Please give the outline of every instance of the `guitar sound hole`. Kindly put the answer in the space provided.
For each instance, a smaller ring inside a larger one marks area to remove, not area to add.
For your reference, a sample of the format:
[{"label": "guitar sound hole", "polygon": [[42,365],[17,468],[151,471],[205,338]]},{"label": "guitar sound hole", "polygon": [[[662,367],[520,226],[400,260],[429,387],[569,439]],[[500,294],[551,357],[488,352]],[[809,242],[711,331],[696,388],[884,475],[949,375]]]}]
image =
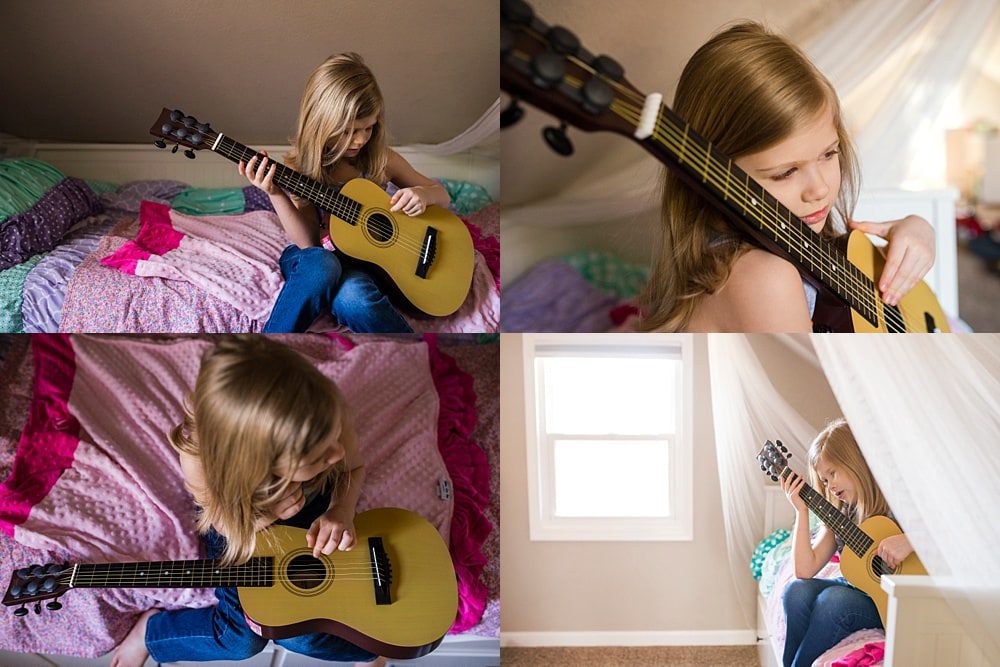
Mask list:
[{"label": "guitar sound hole", "polygon": [[324,582],[326,578],[326,567],[321,561],[309,555],[301,555],[292,559],[288,566],[286,571],[289,581],[294,585],[302,589],[309,589],[318,586]]},{"label": "guitar sound hole", "polygon": [[366,225],[369,236],[378,243],[384,243],[390,240],[393,236],[394,223],[389,217],[383,214],[377,213],[370,216],[367,220]]}]

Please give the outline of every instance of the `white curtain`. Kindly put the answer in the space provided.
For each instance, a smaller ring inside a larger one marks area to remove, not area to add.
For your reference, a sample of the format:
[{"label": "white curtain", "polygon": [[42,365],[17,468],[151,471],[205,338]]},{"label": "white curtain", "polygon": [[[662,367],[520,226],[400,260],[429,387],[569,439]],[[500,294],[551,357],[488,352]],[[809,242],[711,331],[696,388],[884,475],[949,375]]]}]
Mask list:
[{"label": "white curtain", "polygon": [[[774,387],[746,337],[741,334],[708,334],[709,362],[717,460],[721,487],[723,512],[732,579],[740,597],[741,608],[749,625],[755,627],[755,588],[747,567],[753,552],[761,538],[764,522],[764,475],[753,459],[766,439],[780,439],[800,463],[797,469],[803,470],[806,450],[816,432]],[[793,350],[808,346],[804,335],[783,337]]]},{"label": "white curtain", "polygon": [[467,129],[453,138],[437,144],[410,144],[406,148],[423,154],[445,156],[459,153],[484,143],[498,134],[499,130],[501,106],[501,98],[498,97],[492,105]]},{"label": "white curtain", "polygon": [[831,386],[877,480],[920,557],[966,628],[994,664],[1000,664],[1000,640],[995,633],[1000,626],[1000,522],[995,514],[1000,506],[1000,334],[980,334],[971,336],[945,335],[812,336],[812,341]]}]

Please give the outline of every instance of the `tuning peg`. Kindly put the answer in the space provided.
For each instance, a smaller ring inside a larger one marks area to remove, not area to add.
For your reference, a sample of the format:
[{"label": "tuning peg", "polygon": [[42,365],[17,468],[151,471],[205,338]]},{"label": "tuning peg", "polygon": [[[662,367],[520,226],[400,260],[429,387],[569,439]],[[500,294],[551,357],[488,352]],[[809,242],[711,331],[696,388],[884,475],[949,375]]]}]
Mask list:
[{"label": "tuning peg", "polygon": [[778,477],[774,475],[772,475],[770,476],[771,480],[776,482],[778,481]]},{"label": "tuning peg", "polygon": [[527,24],[531,22],[534,16],[533,9],[523,0],[502,0],[501,5],[501,17],[516,24]]},{"label": "tuning peg", "polygon": [[179,144],[175,144],[171,151],[172,154],[177,152],[179,148]]},{"label": "tuning peg", "polygon": [[618,62],[606,55],[601,55],[593,60],[592,65],[597,72],[614,81],[619,81],[622,79],[624,72],[622,67]]},{"label": "tuning peg", "polygon": [[158,147],[158,148],[162,149],[166,148],[166,142],[161,139],[159,139],[153,142],[154,146]]},{"label": "tuning peg", "polygon": [[762,464],[761,467],[760,465],[761,470],[766,472],[766,466]]},{"label": "tuning peg", "polygon": [[561,26],[555,26],[550,28],[547,34],[548,39],[554,50],[558,53],[575,55],[580,46],[579,39],[569,30]]},{"label": "tuning peg", "polygon": [[23,605],[17,609],[13,612],[16,617],[22,617],[28,614],[28,609]]},{"label": "tuning peg", "polygon": [[187,127],[192,127],[197,123],[197,119],[192,116],[187,116],[182,119],[183,124]]},{"label": "tuning peg", "polygon": [[538,54],[531,60],[532,79],[533,83],[539,87],[545,89],[549,89],[561,82],[565,73],[565,57],[550,50]]},{"label": "tuning peg", "polygon": [[566,135],[567,125],[565,121],[562,121],[559,128],[549,126],[543,129],[543,136],[548,145],[557,153],[565,157],[571,155],[574,149],[570,141]]},{"label": "tuning peg", "polygon": [[522,107],[520,107],[518,99],[514,98],[506,108],[501,112],[500,119],[500,125],[501,129],[508,127],[516,123],[523,117],[524,111]]},{"label": "tuning peg", "polygon": [[170,112],[169,117],[172,121],[176,122],[180,120],[180,119],[184,117],[184,113],[178,109],[175,109]]},{"label": "tuning peg", "polygon": [[56,600],[51,601],[46,604],[46,608],[50,610],[55,611],[60,610],[63,606]]},{"label": "tuning peg", "polygon": [[36,615],[40,615],[41,613],[41,602],[39,601],[37,602],[36,602],[33,608],[34,611]]},{"label": "tuning peg", "polygon": [[201,143],[203,139],[203,135],[198,132],[193,132],[189,138],[189,142],[195,145],[197,145]]},{"label": "tuning peg", "polygon": [[196,123],[195,127],[199,132],[206,133],[210,131],[210,125],[206,123]]},{"label": "tuning peg", "polygon": [[184,151],[184,154],[187,158],[191,159],[195,159],[195,154],[193,150],[192,149],[188,149]]}]

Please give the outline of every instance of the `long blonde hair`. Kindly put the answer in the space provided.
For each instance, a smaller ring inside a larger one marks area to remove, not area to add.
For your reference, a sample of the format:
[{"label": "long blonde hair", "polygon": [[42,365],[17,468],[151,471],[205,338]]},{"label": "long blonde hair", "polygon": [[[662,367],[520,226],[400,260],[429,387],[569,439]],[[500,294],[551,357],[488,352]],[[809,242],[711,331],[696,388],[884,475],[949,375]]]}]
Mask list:
[{"label": "long blonde hair", "polygon": [[288,165],[310,177],[328,184],[332,183],[333,168],[349,148],[351,125],[360,119],[376,116],[377,119],[370,138],[358,155],[348,160],[369,179],[384,185],[389,154],[387,132],[385,128],[384,100],[374,75],[357,53],[343,53],[331,56],[315,69],[309,77],[301,101],[296,135],[292,142],[292,148],[284,157]]},{"label": "long blonde hair", "polygon": [[[312,449],[328,438],[339,420],[343,420],[347,407],[336,385],[296,352],[261,335],[224,337],[204,354],[193,393],[185,400],[183,421],[169,433],[173,448],[198,459],[204,473],[205,487],[197,525],[199,532],[206,533],[213,525],[228,540],[221,560],[225,565],[245,563],[256,547],[256,521],[268,515],[293,482],[291,476]],[[337,486],[346,475],[342,461],[301,486],[304,494]],[[283,476],[276,473],[278,462],[291,464]]]},{"label": "long blonde hair", "polygon": [[[889,514],[890,508],[867,464],[848,424],[844,419],[837,419],[828,424],[816,437],[810,446],[808,455],[810,480],[813,487],[842,512],[859,524],[871,516]],[[852,506],[839,499],[823,484],[817,469],[821,457],[828,463],[837,466],[839,471],[849,477],[857,492],[857,500]]]},{"label": "long blonde hair", "polygon": [[[840,144],[841,187],[834,208],[840,220],[834,224],[832,216],[821,235],[831,238],[843,233],[857,197],[859,172],[855,153],[842,119],[838,97],[832,85],[799,48],[755,22],[741,22],[717,34],[697,50],[685,66],[676,91],[673,110],[711,144],[733,160],[772,147],[806,125],[829,107]],[[677,331],[685,329],[702,298],[716,292],[727,280],[735,260],[752,247],[738,235],[716,209],[672,172],[666,169],[663,183],[660,240],[655,246],[651,277],[641,298],[644,319],[641,329]]]}]

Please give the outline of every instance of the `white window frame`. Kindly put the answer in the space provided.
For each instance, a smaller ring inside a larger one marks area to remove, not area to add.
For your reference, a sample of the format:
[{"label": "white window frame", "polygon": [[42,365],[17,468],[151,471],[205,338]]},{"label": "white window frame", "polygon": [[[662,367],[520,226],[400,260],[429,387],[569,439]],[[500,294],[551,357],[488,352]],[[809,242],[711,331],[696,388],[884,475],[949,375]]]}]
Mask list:
[{"label": "white window frame", "polygon": [[[534,541],[691,541],[693,537],[693,475],[692,452],[693,394],[693,365],[694,343],[692,334],[554,334],[523,334],[522,342],[529,508],[529,538]],[[544,438],[536,397],[536,349],[541,346],[581,346],[638,352],[644,348],[671,348],[673,353],[679,350],[681,362],[680,390],[677,394],[676,431],[669,453],[670,469],[668,473],[672,515],[668,517],[562,517],[554,516],[554,484],[553,451]]]}]

